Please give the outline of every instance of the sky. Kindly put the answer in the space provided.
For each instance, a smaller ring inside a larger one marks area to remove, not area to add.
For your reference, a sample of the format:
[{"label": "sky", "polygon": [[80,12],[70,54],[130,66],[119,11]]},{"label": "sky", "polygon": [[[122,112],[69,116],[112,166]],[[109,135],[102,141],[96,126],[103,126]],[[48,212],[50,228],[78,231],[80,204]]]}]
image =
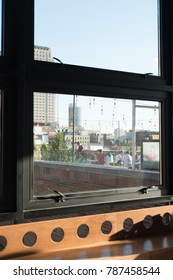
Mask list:
[{"label": "sky", "polygon": [[[131,72],[142,73],[152,73],[158,76],[158,41],[157,0],[72,0],[35,0],[35,35],[34,44],[38,45],[50,47],[52,51],[52,56],[56,57],[64,63],[78,65]],[[94,106],[93,102],[93,98],[85,97],[77,97],[77,105],[82,107],[82,117],[83,125],[87,128],[98,128],[98,123],[101,123],[102,130],[106,131],[108,126],[110,132],[112,125],[112,121],[116,127],[119,120],[123,128],[130,128],[132,120],[131,105],[131,101],[127,100],[117,100],[115,109],[113,100],[97,98]],[[139,128],[155,128],[155,118],[158,122],[158,115],[152,110],[148,109],[146,115],[146,109],[136,109],[138,119],[137,124]],[[57,117],[62,125],[68,125],[68,106],[72,101],[72,97],[63,95],[59,95],[58,100],[58,113]],[[103,112],[100,111],[103,105]],[[92,105],[89,106],[91,100]]]},{"label": "sky", "polygon": [[[157,0],[72,0],[35,0],[35,10],[34,29],[35,37],[34,41],[35,45],[40,45],[50,47],[52,51],[52,55],[60,59],[63,63],[86,66],[139,73],[152,73],[158,76],[158,35]],[[102,99],[97,98],[95,104],[93,104],[93,98],[87,96],[86,98],[78,96],[76,104],[82,108],[82,121],[84,127],[96,129],[101,122],[101,129],[106,131],[108,126],[110,131],[113,122],[116,127],[119,120],[122,128],[130,128],[132,120],[131,105],[131,100],[116,100],[116,108],[115,108],[113,99]],[[136,110],[138,128],[144,128],[158,129],[158,125],[154,124],[158,121],[158,114],[151,110],[141,109]],[[63,126],[68,125],[68,106],[72,101],[73,97],[60,94],[57,100],[57,116]]]},{"label": "sky", "polygon": [[[81,113],[82,127],[89,130],[97,130],[103,133],[113,133],[115,129],[119,128],[127,131],[132,129],[132,100],[128,99],[122,99],[106,98],[86,96],[75,96],[75,100],[76,106],[81,107]],[[152,101],[154,102],[142,101],[137,100],[135,108],[136,108],[136,130],[146,130],[159,131],[159,117],[158,102]],[[73,103],[73,96],[60,94],[58,96],[58,111],[59,113],[57,117],[59,123],[65,127],[69,126],[68,125],[68,107],[70,103]],[[150,108],[146,108],[146,106],[150,106]],[[61,105],[64,104],[64,106]]]},{"label": "sky", "polygon": [[52,50],[52,55],[60,59],[63,63],[87,66],[132,72],[145,73],[151,72],[158,75],[157,63],[158,59],[157,0],[81,0],[35,0],[35,45],[49,46]]},{"label": "sky", "polygon": [[[152,73],[158,76],[158,38],[157,5],[157,0],[72,0],[35,0],[35,17],[34,22],[35,26],[34,31],[35,35],[34,44],[50,47],[52,51],[52,56],[59,58],[63,63],[95,67],[116,70],[140,73]],[[0,23],[1,21],[1,13],[0,15]],[[0,1],[1,6],[2,0]]]}]

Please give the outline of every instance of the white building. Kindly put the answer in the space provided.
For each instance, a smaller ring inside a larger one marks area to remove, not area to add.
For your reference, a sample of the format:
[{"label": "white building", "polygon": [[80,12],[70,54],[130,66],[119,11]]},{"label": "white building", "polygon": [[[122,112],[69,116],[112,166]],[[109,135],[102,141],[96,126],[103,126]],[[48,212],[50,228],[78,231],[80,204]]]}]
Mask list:
[{"label": "white building", "polygon": [[[51,93],[34,92],[34,124],[47,125],[56,121],[56,95]],[[34,59],[37,60],[52,62],[53,60],[51,53],[51,49],[47,47],[39,46],[35,46],[34,49]]]}]

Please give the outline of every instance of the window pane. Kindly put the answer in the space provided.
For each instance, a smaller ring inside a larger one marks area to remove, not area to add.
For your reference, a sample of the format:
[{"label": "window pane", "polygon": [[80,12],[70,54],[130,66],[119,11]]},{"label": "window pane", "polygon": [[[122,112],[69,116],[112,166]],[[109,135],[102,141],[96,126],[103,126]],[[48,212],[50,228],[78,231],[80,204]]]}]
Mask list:
[{"label": "window pane", "polygon": [[153,101],[144,101],[125,99],[106,98],[86,96],[43,93],[36,92],[34,95],[34,195],[46,194],[56,191],[67,193],[82,191],[90,191],[102,189],[113,189],[117,188],[161,185],[160,172],[160,103]]},{"label": "window pane", "polygon": [[[79,0],[55,0],[49,1],[35,0],[35,45],[45,48],[51,49],[53,57],[60,59],[65,64],[70,64],[117,70],[140,73],[152,73],[158,76],[158,51],[159,47],[158,38],[158,25],[157,0],[106,0],[87,0],[83,1]],[[34,57],[37,60],[42,60],[41,53]],[[44,60],[50,61],[49,55]]]}]

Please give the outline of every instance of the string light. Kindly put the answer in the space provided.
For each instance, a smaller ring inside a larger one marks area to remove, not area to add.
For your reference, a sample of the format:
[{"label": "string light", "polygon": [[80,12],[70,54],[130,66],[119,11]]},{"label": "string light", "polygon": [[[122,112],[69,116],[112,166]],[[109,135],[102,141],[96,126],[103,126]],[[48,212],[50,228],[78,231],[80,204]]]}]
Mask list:
[{"label": "string light", "polygon": [[89,101],[89,107],[91,110],[91,98]]},{"label": "string light", "polygon": [[76,94],[75,98],[76,102],[76,106],[78,101],[78,96]]},{"label": "string light", "polygon": [[[154,115],[156,115],[156,108],[154,108]],[[157,105],[153,106],[156,107],[156,106]]]},{"label": "string light", "polygon": [[101,105],[101,115],[103,115],[103,105]]},{"label": "string light", "polygon": [[116,109],[116,99],[114,99],[114,109]]}]

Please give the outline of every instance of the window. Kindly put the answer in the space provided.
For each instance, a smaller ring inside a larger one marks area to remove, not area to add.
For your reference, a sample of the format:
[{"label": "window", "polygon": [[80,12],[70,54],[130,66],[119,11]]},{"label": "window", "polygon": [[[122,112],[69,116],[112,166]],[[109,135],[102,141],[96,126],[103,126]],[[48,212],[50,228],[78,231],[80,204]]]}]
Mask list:
[{"label": "window", "polygon": [[[55,215],[81,215],[89,211],[110,211],[126,207],[130,208],[172,203],[172,119],[172,59],[173,53],[171,1],[142,0],[104,1],[74,1],[6,0],[2,2],[3,23],[4,55],[0,60],[0,83],[1,87],[0,102],[0,138],[1,184],[0,197],[2,202],[0,218],[7,214],[9,220],[18,223],[37,217]],[[130,158],[130,166],[125,165],[125,158]]]},{"label": "window", "polygon": [[[34,194],[41,195],[53,192],[69,193],[113,189],[140,187],[160,186],[162,182],[160,166],[161,136],[160,124],[161,112],[161,102],[137,100],[108,98],[88,96],[56,94],[49,94],[45,93],[44,95],[48,100],[54,98],[56,101],[49,112],[47,107],[44,110],[44,123],[40,117],[34,125]],[[46,106],[40,99],[39,106]],[[37,110],[35,110],[33,115],[37,115]],[[84,140],[88,138],[87,142]]]},{"label": "window", "polygon": [[[52,56],[58,58],[65,64],[69,64],[93,67],[116,70],[140,73],[153,73],[155,76],[159,74],[158,62],[159,58],[158,25],[158,13],[157,0],[144,0],[140,1],[134,0],[110,0],[106,1],[102,0],[91,0],[83,1],[77,0],[69,1],[60,0],[48,1],[35,0],[35,45],[41,46],[40,48],[52,51]],[[34,56],[36,60],[42,60],[42,58]]]}]

